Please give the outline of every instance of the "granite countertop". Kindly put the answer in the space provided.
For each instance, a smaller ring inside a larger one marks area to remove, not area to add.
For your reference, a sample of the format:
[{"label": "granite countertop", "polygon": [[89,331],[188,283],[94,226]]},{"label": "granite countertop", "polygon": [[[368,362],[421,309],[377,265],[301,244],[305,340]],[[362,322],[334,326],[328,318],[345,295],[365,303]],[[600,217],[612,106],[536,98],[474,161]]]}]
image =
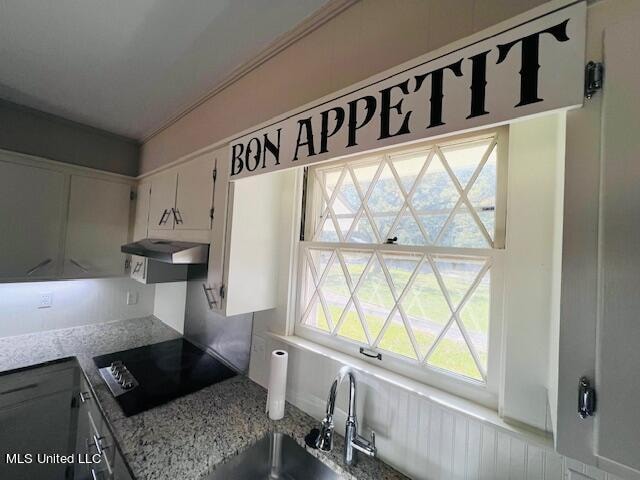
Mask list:
[{"label": "granite countertop", "polygon": [[[288,434],[304,447],[304,436],[319,422],[287,402],[285,417],[279,421],[271,421],[265,413],[266,390],[243,374],[131,417],[125,417],[103,382],[92,360],[94,356],[156,343],[180,337],[178,333],[153,317],[143,318],[4,338],[0,338],[0,371],[31,365],[58,358],[69,356],[76,356],[94,389],[129,465],[138,480],[189,479],[203,479],[218,466],[248,447],[268,433],[274,431]],[[373,480],[400,479],[405,477],[381,461],[362,457],[356,466],[346,468],[341,457],[343,438],[336,434],[333,451],[328,452],[306,449],[345,478],[369,479]]]}]

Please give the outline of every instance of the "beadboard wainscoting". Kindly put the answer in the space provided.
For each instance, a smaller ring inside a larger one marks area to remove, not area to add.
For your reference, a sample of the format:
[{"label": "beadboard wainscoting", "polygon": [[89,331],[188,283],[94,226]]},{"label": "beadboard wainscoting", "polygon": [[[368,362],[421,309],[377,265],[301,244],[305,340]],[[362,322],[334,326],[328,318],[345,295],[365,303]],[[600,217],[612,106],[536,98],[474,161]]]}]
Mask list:
[{"label": "beadboard wainscoting", "polygon": [[[449,479],[482,480],[586,480],[620,480],[616,477],[558,454],[553,450],[551,438],[501,427],[478,412],[462,413],[459,408],[434,401],[401,385],[395,385],[363,372],[357,372],[358,391],[357,410],[362,434],[366,437],[374,429],[380,458],[412,478],[430,480]],[[269,374],[268,352],[282,348],[289,352],[287,400],[319,420],[324,416],[327,395],[331,384],[342,363],[319,353],[282,342],[271,336],[255,336],[250,368],[250,377],[263,386],[267,385]],[[336,429],[344,435],[346,389],[343,385],[338,395],[336,418]]]}]

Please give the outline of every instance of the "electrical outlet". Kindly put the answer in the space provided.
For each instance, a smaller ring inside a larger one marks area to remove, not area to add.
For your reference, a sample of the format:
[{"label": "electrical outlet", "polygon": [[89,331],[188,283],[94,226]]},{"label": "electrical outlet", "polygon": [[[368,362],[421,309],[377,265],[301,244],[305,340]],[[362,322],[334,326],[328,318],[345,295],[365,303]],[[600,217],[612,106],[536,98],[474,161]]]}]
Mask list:
[{"label": "electrical outlet", "polygon": [[38,306],[39,309],[47,308],[51,308],[53,304],[53,294],[51,293],[42,293],[40,296],[40,300]]},{"label": "electrical outlet", "polygon": [[127,294],[126,301],[127,305],[136,305],[138,302],[138,292],[136,291],[128,291]]}]

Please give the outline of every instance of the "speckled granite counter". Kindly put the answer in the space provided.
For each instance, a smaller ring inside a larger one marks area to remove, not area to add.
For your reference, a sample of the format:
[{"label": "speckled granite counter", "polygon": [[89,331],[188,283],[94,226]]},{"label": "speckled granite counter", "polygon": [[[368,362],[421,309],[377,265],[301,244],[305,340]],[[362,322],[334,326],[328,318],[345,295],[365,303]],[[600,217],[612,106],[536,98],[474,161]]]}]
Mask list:
[{"label": "speckled granite counter", "polygon": [[[269,420],[264,411],[266,399],[266,390],[242,375],[175,400],[167,404],[131,417],[126,418],[102,381],[92,360],[93,356],[178,338],[179,334],[153,317],[25,335],[0,339],[0,371],[26,366],[66,356],[76,356],[86,373],[111,424],[122,450],[138,480],[189,479],[203,479],[219,465],[251,445],[270,431],[278,431],[289,435],[304,447],[304,437],[318,421],[288,403],[285,418],[276,422]],[[346,478],[378,480],[406,478],[380,461],[362,458],[357,466],[348,468],[342,464],[341,456],[343,439],[336,435],[333,451],[328,453],[308,450]]]}]

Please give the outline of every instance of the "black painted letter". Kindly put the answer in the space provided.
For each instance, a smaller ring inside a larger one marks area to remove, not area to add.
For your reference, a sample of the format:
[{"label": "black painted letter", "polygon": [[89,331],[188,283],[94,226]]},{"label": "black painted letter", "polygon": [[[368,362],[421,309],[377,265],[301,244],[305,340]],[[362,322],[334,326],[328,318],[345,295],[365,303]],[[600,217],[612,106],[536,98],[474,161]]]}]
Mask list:
[{"label": "black painted letter", "polygon": [[[313,135],[313,130],[311,121],[311,117],[298,120],[299,129],[297,138],[297,142],[294,156],[293,161],[298,160],[298,156],[299,148],[306,145],[308,151],[307,156],[311,156],[315,155],[315,151]],[[301,140],[303,129],[305,130],[305,134],[306,140],[302,143]]]},{"label": "black painted letter", "polygon": [[491,51],[485,51],[468,58],[472,61],[472,80],[470,88],[471,92],[471,108],[469,116],[465,117],[468,119],[478,116],[488,114],[489,112],[485,110],[485,105],[486,87],[487,83],[486,78],[486,60],[487,54]]},{"label": "black painted letter", "polygon": [[[357,129],[358,130],[370,122],[376,110],[377,100],[372,96],[365,96],[352,101],[348,102],[349,108],[348,133],[348,142],[346,147],[351,147],[357,145],[356,138]],[[360,124],[358,124],[358,104],[361,100],[365,100],[365,107],[366,113],[364,118]]]},{"label": "black painted letter", "polygon": [[265,168],[267,150],[271,153],[275,159],[275,166],[280,164],[279,158],[280,150],[281,128],[278,128],[277,133],[277,144],[274,144],[268,137],[266,132],[263,137],[264,145],[264,149],[263,168]]},{"label": "black painted letter", "polygon": [[569,20],[568,19],[561,23],[541,31],[511,42],[497,46],[499,53],[499,57],[496,64],[503,63],[512,47],[518,43],[522,42],[522,50],[520,76],[521,81],[520,96],[520,102],[515,107],[523,106],[529,104],[543,101],[543,99],[538,97],[538,71],[540,67],[539,62],[539,39],[542,34],[549,33],[559,42],[565,42],[569,40],[566,31],[567,24]]},{"label": "black painted letter", "polygon": [[[336,134],[343,125],[345,117],[345,110],[341,107],[335,107],[321,113],[321,136],[320,149],[319,153],[326,153],[328,150],[328,138]],[[329,112],[335,112],[335,124],[330,134],[328,131],[329,129]]]},{"label": "black painted letter", "polygon": [[427,128],[430,128],[446,124],[442,121],[443,91],[443,75],[445,70],[449,69],[458,77],[462,76],[461,65],[463,59],[460,59],[459,61],[425,74],[421,75],[415,77],[416,81],[416,85],[414,91],[418,91],[427,77],[431,75],[430,122]]},{"label": "black painted letter", "polygon": [[234,176],[243,171],[244,163],[241,157],[244,150],[244,146],[241,142],[232,146],[232,163],[231,176]]},{"label": "black painted letter", "polygon": [[412,112],[410,111],[405,114],[402,123],[401,128],[395,133],[390,133],[390,114],[392,109],[396,111],[398,114],[402,114],[402,99],[393,105],[391,105],[391,91],[395,88],[399,88],[405,95],[409,94],[409,87],[408,89],[409,79],[401,83],[391,86],[380,91],[381,95],[380,128],[380,135],[377,140],[410,133],[409,126],[409,122]]},{"label": "black painted letter", "polygon": [[[259,139],[255,137],[252,137],[247,144],[245,155],[245,165],[248,171],[252,171],[256,170],[260,163],[261,158],[262,154],[262,147],[261,143]],[[255,153],[252,157],[255,162],[252,168],[249,162],[252,150],[252,146],[255,142]]]}]

